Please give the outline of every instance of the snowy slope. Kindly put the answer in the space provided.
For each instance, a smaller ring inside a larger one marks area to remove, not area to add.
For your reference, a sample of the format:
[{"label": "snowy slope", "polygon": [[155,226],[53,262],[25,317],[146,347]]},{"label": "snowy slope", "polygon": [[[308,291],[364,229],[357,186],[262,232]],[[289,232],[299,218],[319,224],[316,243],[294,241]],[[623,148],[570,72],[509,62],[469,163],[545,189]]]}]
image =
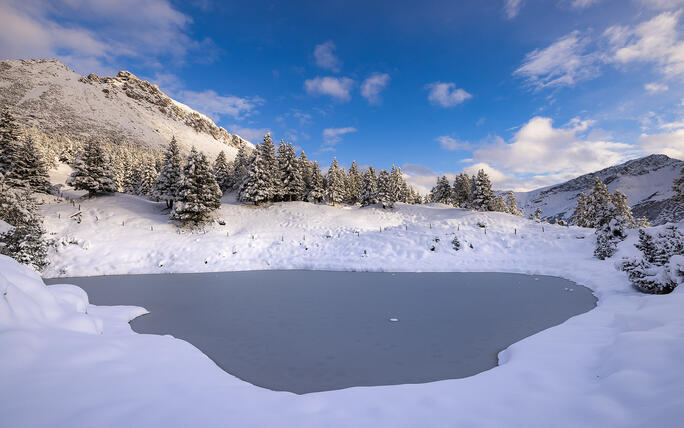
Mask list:
[{"label": "snowy slope", "polygon": [[672,187],[673,181],[684,167],[684,161],[670,158],[665,155],[651,155],[646,157],[633,160],[592,173],[586,174],[564,183],[530,191],[514,193],[518,202],[526,214],[532,213],[538,208],[542,209],[544,217],[567,220],[572,216],[579,193],[588,194],[596,177],[601,178],[611,192],[617,189],[626,194],[636,217],[646,216],[654,224],[662,224],[668,221],[676,221],[684,219],[684,208],[671,199],[674,194]]},{"label": "snowy slope", "polygon": [[102,77],[92,74],[86,77],[79,75],[57,60],[0,60],[0,108],[9,107],[22,126],[33,127],[49,135],[60,135],[79,140],[95,137],[115,142],[124,141],[155,148],[166,147],[174,134],[185,151],[194,145],[212,157],[223,149],[231,159],[241,143],[250,144],[237,135],[233,135],[216,125],[207,117],[168,97],[155,86],[123,70],[114,77]]},{"label": "snowy slope", "polygon": [[[161,212],[162,205],[126,194],[73,201],[83,213],[81,224],[67,217],[78,208],[66,200],[42,206],[49,232],[60,243],[52,254],[51,276],[138,272],[165,272],[283,268],[426,271],[499,271],[562,276],[592,288],[599,299],[596,309],[518,342],[499,354],[499,367],[468,378],[423,384],[356,388],[297,396],[258,388],[225,373],[193,346],[169,336],[134,334],[125,322],[145,311],[129,307],[98,307],[86,304],[85,296],[72,287],[45,288],[37,275],[0,257],[0,383],[0,421],[7,426],[38,427],[199,426],[374,427],[492,427],[509,426],[540,427],[675,426],[683,417],[684,371],[680,370],[684,346],[684,289],[665,296],[643,295],[630,288],[625,274],[615,269],[612,261],[600,261],[592,257],[594,241],[592,230],[541,224],[503,213],[479,213],[436,204],[413,206],[399,204],[397,209],[334,207],[300,203],[280,203],[258,208],[234,204],[227,196],[220,214],[227,225],[213,224],[204,232],[179,234]],[[633,253],[636,234],[631,232],[616,257]],[[448,242],[456,236],[466,245],[456,253]],[[487,234],[477,223],[486,222]]]}]

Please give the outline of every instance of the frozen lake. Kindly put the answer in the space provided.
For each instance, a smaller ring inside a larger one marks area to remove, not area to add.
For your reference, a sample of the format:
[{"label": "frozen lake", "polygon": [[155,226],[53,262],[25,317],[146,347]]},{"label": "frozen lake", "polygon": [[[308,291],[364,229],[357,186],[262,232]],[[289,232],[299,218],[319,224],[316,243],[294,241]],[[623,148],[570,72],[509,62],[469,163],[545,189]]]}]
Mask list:
[{"label": "frozen lake", "polygon": [[248,271],[240,272],[114,276],[48,279],[46,284],[73,283],[86,290],[93,305],[133,305],[146,307],[151,312],[130,323],[138,333],[169,334],[192,343],[226,371],[250,383],[270,389],[290,391],[298,394],[360,386],[419,383],[470,376],[496,366],[498,352],[524,338],[594,308],[597,301],[589,289],[564,279],[546,276],[500,273],[399,273],[300,271]]}]

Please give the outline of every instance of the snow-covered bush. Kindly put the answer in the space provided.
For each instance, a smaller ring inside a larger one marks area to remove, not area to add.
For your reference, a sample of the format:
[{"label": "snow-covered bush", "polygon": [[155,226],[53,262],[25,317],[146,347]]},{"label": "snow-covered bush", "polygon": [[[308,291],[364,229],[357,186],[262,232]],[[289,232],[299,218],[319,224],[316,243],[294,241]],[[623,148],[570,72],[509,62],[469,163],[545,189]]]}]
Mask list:
[{"label": "snow-covered bush", "polygon": [[454,237],[452,241],[451,240],[452,246],[452,247],[455,251],[459,251],[461,248],[461,244],[457,237]]},{"label": "snow-covered bush", "polygon": [[667,226],[664,232],[660,232],[654,235],[643,229],[639,229],[639,242],[634,246],[642,252],[640,256],[623,261],[621,265],[622,269],[627,272],[628,276],[634,287],[643,292],[655,294],[667,294],[684,282],[684,236],[675,225]]}]

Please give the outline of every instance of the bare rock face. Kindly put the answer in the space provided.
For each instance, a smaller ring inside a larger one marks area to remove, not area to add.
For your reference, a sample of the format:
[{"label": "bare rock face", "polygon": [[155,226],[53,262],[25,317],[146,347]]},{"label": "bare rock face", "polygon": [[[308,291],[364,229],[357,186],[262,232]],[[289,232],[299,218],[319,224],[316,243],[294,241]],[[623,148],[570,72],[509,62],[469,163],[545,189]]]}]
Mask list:
[{"label": "bare rock face", "polygon": [[33,128],[47,136],[59,136],[81,141],[94,138],[117,143],[122,141],[162,150],[174,135],[185,151],[194,146],[212,157],[223,149],[231,159],[241,145],[253,146],[249,142],[217,125],[209,118],[170,98],[155,85],[140,79],[128,71],[120,71],[115,77],[107,77],[91,74],[82,77],[57,60],[0,60],[0,108],[8,107],[18,120],[21,126]]},{"label": "bare rock face", "polygon": [[684,219],[684,203],[675,200],[675,194],[672,188],[674,179],[679,176],[684,165],[684,161],[671,158],[662,154],[654,154],[642,158],[636,159],[575,178],[564,183],[528,192],[518,192],[516,196],[525,213],[533,213],[537,208],[541,209],[545,218],[569,221],[574,211],[578,195],[582,193],[589,194],[595,178],[599,177],[606,185],[611,192],[617,189],[626,194],[635,217],[647,217],[654,226]]}]

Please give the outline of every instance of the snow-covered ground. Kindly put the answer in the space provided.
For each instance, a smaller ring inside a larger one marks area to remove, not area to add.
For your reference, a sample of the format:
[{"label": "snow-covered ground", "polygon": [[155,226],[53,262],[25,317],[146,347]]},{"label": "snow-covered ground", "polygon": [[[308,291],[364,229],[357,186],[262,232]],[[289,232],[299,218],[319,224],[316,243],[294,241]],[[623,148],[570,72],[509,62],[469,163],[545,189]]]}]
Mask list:
[{"label": "snow-covered ground", "polygon": [[[632,232],[612,262],[593,259],[594,236],[590,230],[541,224],[501,213],[477,213],[435,204],[419,206],[399,205],[393,212],[376,208],[336,207],[294,202],[260,207],[238,205],[227,195],[219,215],[226,225],[215,224],[198,233],[178,233],[159,204],[124,194],[73,201],[55,201],[41,206],[49,233],[61,243],[52,252],[48,276],[302,268],[323,269],[405,271],[497,271],[557,275],[590,287],[600,300],[596,309],[516,343],[499,354],[499,367],[468,378],[415,385],[357,388],[298,396],[259,388],[226,374],[191,344],[167,336],[134,334],[126,322],[144,311],[129,307],[99,307],[88,305],[85,296],[73,287],[44,287],[38,275],[4,258],[0,259],[0,395],[0,426],[43,426],[241,426],[358,426],[394,427],[513,426],[536,427],[677,426],[684,418],[684,370],[680,370],[684,353],[684,289],[662,296],[640,294],[631,288],[624,273],[614,269],[614,260],[633,252],[637,234]],[[463,249],[454,252],[450,241],[457,236]]]}]

